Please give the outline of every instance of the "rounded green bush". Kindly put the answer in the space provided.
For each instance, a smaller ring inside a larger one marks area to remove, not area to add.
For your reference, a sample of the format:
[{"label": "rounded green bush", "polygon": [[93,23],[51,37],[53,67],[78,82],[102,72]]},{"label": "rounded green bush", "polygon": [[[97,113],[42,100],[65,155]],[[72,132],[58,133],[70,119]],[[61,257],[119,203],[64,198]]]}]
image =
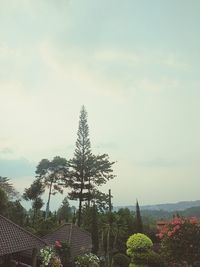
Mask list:
[{"label": "rounded green bush", "polygon": [[150,238],[143,234],[139,233],[135,234],[134,234],[129,237],[126,244],[127,246],[127,255],[131,256],[132,257],[134,253],[146,252],[150,250],[152,248],[153,244]]}]

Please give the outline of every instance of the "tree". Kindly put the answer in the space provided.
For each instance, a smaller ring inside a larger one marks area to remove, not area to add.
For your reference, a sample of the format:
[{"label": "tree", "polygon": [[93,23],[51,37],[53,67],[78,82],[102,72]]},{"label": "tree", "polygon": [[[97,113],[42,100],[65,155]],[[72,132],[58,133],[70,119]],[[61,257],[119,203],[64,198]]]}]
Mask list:
[{"label": "tree", "polygon": [[31,185],[29,188],[25,188],[25,191],[23,195],[23,197],[27,202],[28,200],[32,201],[32,207],[34,212],[33,215],[33,223],[34,225],[36,214],[37,216],[38,211],[42,208],[43,204],[43,202],[41,198],[41,195],[44,193],[45,189],[44,185],[43,184],[40,179],[36,179]]},{"label": "tree", "polygon": [[25,209],[21,204],[19,200],[18,200],[11,202],[11,200],[8,204],[7,210],[7,214],[6,214],[8,218],[17,224],[21,226],[24,226],[25,224],[27,214]]},{"label": "tree", "polygon": [[136,232],[139,233],[143,233],[143,227],[142,218],[140,212],[140,210],[139,205],[137,200],[136,202]]},{"label": "tree", "polygon": [[83,106],[80,113],[79,125],[78,129],[76,145],[74,156],[69,162],[69,169],[70,185],[72,190],[69,194],[69,198],[73,200],[79,200],[78,219],[78,223],[79,227],[81,224],[82,208],[83,202],[87,202],[87,205],[90,206],[92,200],[96,201],[97,197],[97,187],[105,183],[110,179],[111,179],[115,176],[112,173],[112,166],[115,162],[110,162],[107,154],[100,155],[96,156],[92,154],[90,141],[89,134],[89,128],[87,122],[87,113],[85,107]]},{"label": "tree", "polygon": [[150,238],[145,235],[140,233],[138,233],[131,235],[128,239],[126,244],[127,246],[127,255],[131,258],[131,262],[128,267],[146,267],[150,265],[148,264],[152,264],[152,266],[157,266],[158,263],[160,263],[160,259],[159,255],[152,250],[153,244]]},{"label": "tree", "polygon": [[68,197],[65,197],[60,208],[58,209],[57,214],[59,222],[60,222],[64,220],[65,222],[69,222],[69,221],[72,217],[72,210],[69,204],[69,202],[67,198]]},{"label": "tree", "polygon": [[[78,224],[80,227],[81,221],[82,205],[83,201],[87,200],[88,198],[86,191],[86,185],[88,181],[89,172],[92,167],[93,158],[91,152],[89,134],[89,130],[87,122],[87,113],[84,107],[84,105],[81,110],[80,116],[79,125],[77,136],[78,136],[76,143],[76,147],[74,155],[74,158],[69,161],[70,170],[69,175],[70,175],[72,191],[69,194],[69,198],[73,200],[79,200],[78,220]],[[90,188],[87,189],[90,190]]]},{"label": "tree", "polygon": [[9,199],[16,198],[14,197],[19,197],[19,194],[15,189],[12,184],[11,182],[10,184],[10,180],[9,178],[0,176],[0,187],[7,195]]},{"label": "tree", "polygon": [[83,220],[82,227],[86,230],[91,233],[92,243],[92,253],[97,254],[98,252],[99,247],[99,243],[98,228],[99,230],[98,223],[98,218],[99,216],[97,208],[95,204],[94,203],[92,207],[89,207],[87,206],[83,208]]},{"label": "tree", "polygon": [[5,215],[7,209],[8,203],[8,199],[7,195],[4,190],[0,188],[0,213],[1,215]]},{"label": "tree", "polygon": [[47,219],[49,212],[50,201],[51,195],[55,195],[58,192],[62,193],[63,191],[62,187],[63,185],[63,181],[65,181],[65,185],[67,185],[67,179],[66,179],[68,172],[67,160],[58,156],[55,156],[51,162],[47,159],[42,159],[38,165],[36,171],[37,176],[43,185],[49,189],[47,202],[46,207],[45,219]]}]

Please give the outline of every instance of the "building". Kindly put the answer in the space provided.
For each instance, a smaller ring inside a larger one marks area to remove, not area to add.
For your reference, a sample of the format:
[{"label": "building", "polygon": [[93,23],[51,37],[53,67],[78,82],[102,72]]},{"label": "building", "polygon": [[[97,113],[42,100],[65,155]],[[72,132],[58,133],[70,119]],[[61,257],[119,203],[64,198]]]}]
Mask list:
[{"label": "building", "polygon": [[92,241],[90,233],[71,223],[65,223],[57,229],[51,233],[43,237],[42,239],[46,242],[51,245],[54,245],[56,241],[65,242],[69,245],[70,249],[70,258],[72,262],[76,256],[86,253],[91,252],[92,248]]},{"label": "building", "polygon": [[21,262],[22,258],[21,253],[25,251],[29,251],[31,256],[30,263],[29,261],[29,266],[36,267],[37,265],[37,258],[38,250],[46,245],[45,241],[37,237],[31,233],[27,231],[21,227],[17,225],[8,219],[0,215],[0,266],[3,267],[8,267],[11,265],[11,261],[14,261]]}]

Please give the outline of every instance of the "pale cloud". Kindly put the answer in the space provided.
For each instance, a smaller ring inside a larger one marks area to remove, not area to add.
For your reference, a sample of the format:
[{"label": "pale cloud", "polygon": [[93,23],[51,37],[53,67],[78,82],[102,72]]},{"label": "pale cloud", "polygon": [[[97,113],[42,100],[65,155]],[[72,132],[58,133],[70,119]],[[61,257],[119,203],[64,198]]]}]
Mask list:
[{"label": "pale cloud", "polygon": [[180,70],[187,71],[191,69],[191,68],[190,64],[186,62],[186,60],[184,61],[183,59],[179,59],[175,54],[172,53],[170,54],[161,60],[160,63],[165,65],[170,68]]},{"label": "pale cloud", "polygon": [[189,63],[187,63],[186,59],[180,57],[178,54],[174,53],[167,53],[167,54],[163,51],[156,51],[149,49],[138,49],[134,51],[130,50],[124,51],[126,50],[112,49],[106,48],[104,49],[100,49],[95,51],[93,56],[94,60],[108,62],[113,62],[114,65],[116,62],[120,62],[123,64],[125,63],[130,64],[130,67],[135,65],[136,67],[140,67],[143,65],[148,65],[152,68],[158,65],[164,68],[165,67],[172,69],[187,71],[190,67]]},{"label": "pale cloud", "polygon": [[98,60],[99,61],[124,61],[139,64],[139,63],[141,64],[144,60],[144,55],[134,52],[136,53],[124,51],[118,51],[114,49],[105,49],[103,50],[98,50],[94,52],[94,59]]},{"label": "pale cloud", "polygon": [[63,55],[56,47],[51,45],[47,43],[43,43],[39,48],[40,54],[43,61],[52,71],[52,77],[60,83],[62,82],[64,87],[65,86],[72,89],[70,90],[79,90],[80,92],[93,94],[94,96],[99,95],[110,97],[114,96],[120,100],[123,98],[126,93],[123,88],[123,84],[114,79],[106,79],[100,71],[98,71],[98,61],[93,60],[94,58],[87,57],[83,52],[77,51],[73,51],[72,55],[75,55],[75,57],[71,57],[71,50],[68,46],[69,52]]},{"label": "pale cloud", "polygon": [[145,79],[137,81],[134,86],[138,89],[144,91],[142,90],[149,92],[157,93],[162,92],[167,90],[168,91],[175,90],[181,86],[179,80],[168,78],[170,77],[163,77],[163,78],[155,80],[149,79]]},{"label": "pale cloud", "polygon": [[18,56],[18,52],[17,49],[12,48],[8,46],[9,45],[5,43],[7,42],[1,42],[0,45],[0,58],[2,59],[6,59],[16,57]]}]

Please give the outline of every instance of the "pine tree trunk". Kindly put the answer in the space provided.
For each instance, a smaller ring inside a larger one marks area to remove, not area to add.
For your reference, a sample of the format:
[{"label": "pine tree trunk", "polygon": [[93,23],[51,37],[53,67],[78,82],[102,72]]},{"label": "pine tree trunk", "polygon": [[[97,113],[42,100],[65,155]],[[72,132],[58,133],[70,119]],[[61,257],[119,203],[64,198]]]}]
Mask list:
[{"label": "pine tree trunk", "polygon": [[52,188],[52,183],[51,181],[49,192],[48,199],[46,207],[45,220],[47,220],[49,214],[49,210],[50,200]]},{"label": "pine tree trunk", "polygon": [[113,250],[116,251],[117,240],[118,240],[119,229],[117,226],[117,232],[116,232],[113,244],[113,248],[111,256],[112,258],[111,263],[111,267],[115,266],[114,265],[113,252]]},{"label": "pine tree trunk", "polygon": [[89,185],[88,192],[88,209],[90,206],[91,198],[90,194],[91,194],[90,190],[90,186],[91,182],[89,177],[89,182],[88,187]]},{"label": "pine tree trunk", "polygon": [[110,223],[108,227],[107,238],[107,246],[106,257],[107,267],[111,266],[110,265]]},{"label": "pine tree trunk", "polygon": [[82,179],[81,188],[79,200],[79,205],[78,220],[78,225],[80,228],[81,224],[82,210],[82,201],[83,187],[84,186],[83,181],[83,177]]},{"label": "pine tree trunk", "polygon": [[[79,199],[79,205],[78,218],[78,225],[80,228],[81,223],[81,219],[82,205],[82,195]],[[82,190],[81,189],[81,191],[82,191]],[[81,194],[82,194],[82,193],[81,192]]]}]

